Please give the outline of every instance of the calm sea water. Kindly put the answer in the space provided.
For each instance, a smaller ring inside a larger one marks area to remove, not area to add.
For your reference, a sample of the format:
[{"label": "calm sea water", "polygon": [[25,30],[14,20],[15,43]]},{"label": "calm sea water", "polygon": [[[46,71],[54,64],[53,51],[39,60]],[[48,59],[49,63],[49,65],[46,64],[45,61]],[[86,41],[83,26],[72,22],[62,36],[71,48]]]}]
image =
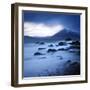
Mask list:
[{"label": "calm sea water", "polygon": [[[41,45],[34,43],[25,43],[24,46],[24,71],[23,73],[24,77],[34,77],[49,76],[53,76],[74,75],[74,74],[76,75],[80,74],[80,54],[78,50],[74,50],[76,49],[69,51],[71,50],[59,50],[61,51],[57,50],[61,48],[67,48],[71,46],[69,44],[61,46],[55,46],[57,45],[57,41],[56,43],[46,43]],[[52,52],[48,53],[48,51],[47,53],[48,49],[55,49],[56,51],[57,52]],[[40,55],[33,55],[37,52],[39,52],[42,54]],[[50,44],[54,45],[50,47],[49,46]],[[43,48],[41,49],[39,51],[39,48]]]}]

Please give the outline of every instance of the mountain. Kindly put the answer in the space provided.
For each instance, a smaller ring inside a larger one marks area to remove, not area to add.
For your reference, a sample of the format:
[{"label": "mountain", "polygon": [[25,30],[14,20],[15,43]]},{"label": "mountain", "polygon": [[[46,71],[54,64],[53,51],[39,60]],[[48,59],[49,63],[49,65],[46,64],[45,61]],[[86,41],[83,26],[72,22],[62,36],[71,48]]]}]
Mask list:
[{"label": "mountain", "polygon": [[49,42],[53,41],[64,40],[68,38],[72,39],[73,40],[79,40],[80,38],[80,34],[72,31],[71,30],[63,29],[63,30],[59,32],[53,36],[49,37],[41,37],[43,38],[39,37],[34,37],[24,36],[24,43],[33,42],[37,42],[42,41]]},{"label": "mountain", "polygon": [[80,39],[80,37],[79,33],[69,30],[65,29],[60,32],[56,34],[51,38],[53,38],[57,40],[58,39],[62,40],[65,39],[70,38],[74,40],[76,40]]}]

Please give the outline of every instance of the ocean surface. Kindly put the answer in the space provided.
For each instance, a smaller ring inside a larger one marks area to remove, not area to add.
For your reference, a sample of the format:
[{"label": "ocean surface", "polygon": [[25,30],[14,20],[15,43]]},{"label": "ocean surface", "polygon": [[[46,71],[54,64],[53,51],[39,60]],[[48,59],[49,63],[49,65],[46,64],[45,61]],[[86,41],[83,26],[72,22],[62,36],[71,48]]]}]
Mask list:
[{"label": "ocean surface", "polygon": [[73,75],[80,75],[80,48],[75,47],[75,45],[69,44],[73,42],[74,41],[66,41],[68,42],[60,41],[64,43],[59,44],[59,42],[40,42],[28,43],[24,43],[24,69],[23,76],[26,77],[37,77],[52,76],[56,76]]}]

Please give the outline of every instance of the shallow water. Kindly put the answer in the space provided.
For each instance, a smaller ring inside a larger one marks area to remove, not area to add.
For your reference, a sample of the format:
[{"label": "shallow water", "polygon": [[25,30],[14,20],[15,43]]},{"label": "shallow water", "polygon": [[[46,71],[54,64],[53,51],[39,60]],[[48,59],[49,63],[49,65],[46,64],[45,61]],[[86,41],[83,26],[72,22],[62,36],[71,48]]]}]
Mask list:
[{"label": "shallow water", "polygon": [[[74,65],[71,63],[75,62],[79,62],[75,64],[80,64],[80,56],[78,52],[77,51],[73,52],[71,52],[68,50],[64,50],[58,51],[58,49],[63,48],[67,48],[71,46],[69,44],[61,46],[55,46],[59,43],[57,42],[53,42],[55,43],[46,43],[42,45],[41,45],[34,43],[30,43],[24,44],[24,71],[23,73],[24,77],[33,77],[48,76],[59,76],[75,74],[81,74],[79,73],[70,73],[74,71],[71,70],[74,70],[78,71],[75,69],[71,69],[71,67],[74,68],[72,67],[76,68],[77,66],[78,65],[71,66],[69,65]],[[52,52],[48,53],[47,50],[49,49],[56,49],[56,52]],[[34,55],[35,52],[39,52],[43,54],[41,55]],[[48,46],[51,44],[53,44],[53,46],[51,47]],[[40,48],[45,48],[41,50],[39,50],[37,49]],[[67,68],[70,68],[70,70],[67,70]],[[66,71],[68,71],[68,72],[66,75]],[[77,69],[79,69],[78,67]]]}]

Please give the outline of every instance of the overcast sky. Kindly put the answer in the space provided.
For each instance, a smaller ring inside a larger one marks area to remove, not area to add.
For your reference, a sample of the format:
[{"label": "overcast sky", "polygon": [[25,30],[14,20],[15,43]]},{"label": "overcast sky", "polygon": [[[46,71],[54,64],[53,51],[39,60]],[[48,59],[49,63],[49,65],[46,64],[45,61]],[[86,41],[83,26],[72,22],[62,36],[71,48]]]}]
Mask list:
[{"label": "overcast sky", "polygon": [[69,14],[63,13],[65,14],[57,13],[43,12],[39,12],[33,11],[35,12],[31,11],[23,11],[24,31],[24,35],[26,36],[39,37],[43,37],[52,36],[61,31],[65,28],[72,31],[79,33],[80,31],[80,16],[79,14],[75,15],[77,14]]}]

